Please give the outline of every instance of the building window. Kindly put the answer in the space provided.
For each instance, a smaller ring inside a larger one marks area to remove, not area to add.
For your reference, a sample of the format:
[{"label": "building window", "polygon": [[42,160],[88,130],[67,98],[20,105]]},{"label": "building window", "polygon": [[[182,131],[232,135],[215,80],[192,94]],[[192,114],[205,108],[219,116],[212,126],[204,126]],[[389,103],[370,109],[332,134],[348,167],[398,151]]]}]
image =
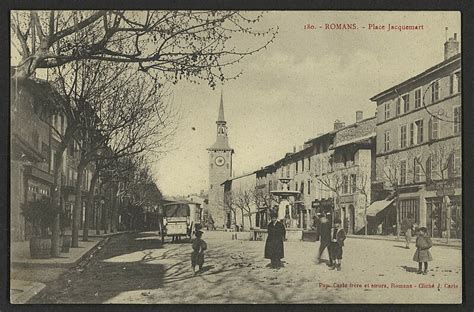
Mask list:
[{"label": "building window", "polygon": [[400,128],[400,148],[405,148],[407,145],[407,127],[406,125],[402,125]]},{"label": "building window", "polygon": [[351,193],[353,193],[353,194],[357,192],[357,187],[356,182],[357,184],[357,179],[356,174],[351,174]]},{"label": "building window", "polygon": [[453,128],[454,134],[459,134],[461,131],[461,106],[455,106],[453,109],[453,118],[454,116]]},{"label": "building window", "polygon": [[423,143],[424,138],[423,135],[423,120],[419,120],[415,122],[416,137],[417,139],[416,144],[420,144]]},{"label": "building window", "polygon": [[455,72],[455,86],[457,87],[457,91],[455,88],[455,92],[458,91],[456,92],[461,92],[461,72],[457,72],[456,74]]},{"label": "building window", "polygon": [[419,88],[415,90],[415,108],[417,108],[421,107],[421,90],[422,92],[421,88]]},{"label": "building window", "polygon": [[401,160],[400,163],[400,184],[402,185],[406,184],[407,166],[407,161],[405,160]]},{"label": "building window", "polygon": [[385,120],[389,119],[390,117],[390,102],[387,102],[385,105]]},{"label": "building window", "polygon": [[390,149],[390,130],[386,130],[384,136],[384,151],[389,151]]},{"label": "building window", "polygon": [[429,136],[429,140],[434,140],[438,139],[438,135],[439,121],[437,117],[432,117],[429,121],[429,126],[428,124],[429,130],[428,128]]},{"label": "building window", "polygon": [[343,177],[343,191],[342,189],[343,194],[347,194],[349,190],[348,191],[349,184],[348,177],[349,176],[345,175]]},{"label": "building window", "polygon": [[457,72],[450,75],[450,81],[449,85],[450,89],[450,95],[460,92],[460,72]]},{"label": "building window", "polygon": [[55,161],[56,155],[56,151],[52,150],[51,149],[51,153],[50,172],[53,173],[54,171]]},{"label": "building window", "polygon": [[439,100],[439,81],[436,81],[432,83],[431,94],[431,101],[434,102]]},{"label": "building window", "polygon": [[274,190],[272,188],[272,181],[269,181],[269,191],[270,191]]},{"label": "building window", "polygon": [[410,145],[414,145],[414,125],[412,122],[410,125]]},{"label": "building window", "polygon": [[311,182],[309,179],[307,182],[307,194],[310,195],[311,193]]},{"label": "building window", "polygon": [[410,99],[409,94],[406,94],[402,96],[402,100],[404,109],[404,113],[407,113],[410,109],[409,104],[410,106],[409,99]]},{"label": "building window", "polygon": [[307,171],[310,171],[311,165],[311,159],[312,158],[308,157],[308,162]]},{"label": "building window", "polygon": [[300,190],[301,194],[304,194],[304,183],[302,180]]},{"label": "building window", "polygon": [[64,135],[64,116],[62,115],[60,115],[60,131],[61,135]]},{"label": "building window", "polygon": [[397,98],[396,105],[396,114],[397,116],[401,114],[401,102],[400,98]]},{"label": "building window", "polygon": [[32,142],[34,147],[39,150],[39,134],[35,129],[32,133]]},{"label": "building window", "polygon": [[296,161],[295,165],[296,167],[295,168],[295,172],[298,173],[299,166],[298,162],[299,164],[299,161]]},{"label": "building window", "polygon": [[302,166],[301,167],[301,172],[304,172],[305,168],[304,159],[302,159],[301,162]]},{"label": "building window", "polygon": [[421,163],[421,158],[420,156],[414,158],[414,182],[416,183],[421,181],[422,172]]},{"label": "building window", "polygon": [[461,159],[461,152],[462,151],[458,150],[454,152],[453,157],[453,162],[454,176],[456,177],[460,177],[461,175],[462,170]]},{"label": "building window", "polygon": [[437,153],[433,153],[429,158],[430,158],[430,170],[429,168],[430,174],[430,179],[433,180],[438,180],[441,178],[440,169],[440,168],[442,164],[439,163],[439,158]]}]

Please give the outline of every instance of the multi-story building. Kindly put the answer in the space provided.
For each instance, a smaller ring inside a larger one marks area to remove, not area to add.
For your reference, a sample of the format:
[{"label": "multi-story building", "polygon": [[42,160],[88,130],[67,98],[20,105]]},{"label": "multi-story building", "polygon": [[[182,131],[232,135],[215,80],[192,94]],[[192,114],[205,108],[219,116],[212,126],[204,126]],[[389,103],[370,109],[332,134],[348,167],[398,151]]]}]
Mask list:
[{"label": "multi-story building", "polygon": [[28,239],[32,233],[31,225],[27,223],[21,213],[21,206],[29,201],[37,200],[45,196],[50,197],[53,181],[53,167],[54,163],[51,156],[53,154],[51,129],[49,125],[51,115],[61,104],[62,99],[59,95],[47,82],[39,80],[26,80],[24,81],[12,81],[11,104],[11,174],[10,178],[11,194],[10,206],[11,210],[11,240],[16,241]]},{"label": "multi-story building", "polygon": [[[314,224],[313,220],[319,213],[333,213],[342,220],[349,233],[358,233],[365,227],[365,211],[371,200],[371,181],[375,175],[375,117],[364,119],[360,110],[356,114],[356,122],[347,126],[342,122],[335,120],[333,130],[309,140],[298,150],[294,148],[293,153],[287,153],[285,157],[270,165],[256,171],[256,185],[257,191],[267,194],[274,190],[281,190],[282,186],[278,179],[283,178],[291,179],[289,186],[291,191],[298,191],[299,195],[293,198],[289,215],[291,220],[289,227],[307,230],[311,229]],[[266,207],[258,207],[256,225],[264,228],[268,219],[264,208],[271,208],[276,201],[276,197],[264,203]]]},{"label": "multi-story building", "polygon": [[[12,81],[11,86],[11,174],[10,178],[11,192],[11,234],[12,240],[16,241],[28,239],[31,234],[31,225],[26,222],[21,213],[21,205],[27,202],[39,199],[44,196],[50,197],[54,180],[53,175],[56,156],[59,149],[61,138],[65,133],[67,125],[67,119],[60,112],[64,100],[58,92],[46,81],[38,79],[29,79],[21,81]],[[77,180],[77,165],[79,154],[78,145],[74,140],[67,148],[63,155],[61,182],[61,206],[63,211],[61,227],[65,229],[71,226],[72,212],[75,196],[75,187]],[[86,169],[81,182],[81,188],[85,195],[89,188],[93,170],[94,170],[92,163]],[[81,220],[84,221],[87,196],[83,196]]]},{"label": "multi-story building", "polygon": [[375,175],[375,117],[364,119],[362,111],[356,111],[356,122],[347,126],[336,120],[333,131],[311,140],[314,146],[314,160],[315,166],[313,175],[314,187],[314,195],[311,202],[312,215],[319,213],[333,213],[335,218],[340,218],[347,232],[352,234],[359,233],[365,228],[366,210],[371,202],[372,195],[371,182]]},{"label": "multi-story building", "polygon": [[417,75],[394,86],[370,98],[377,104],[377,128],[376,161],[377,181],[392,193],[387,203],[394,201],[391,209],[396,210],[396,218],[392,222],[399,225],[402,220],[411,215],[419,225],[426,226],[433,237],[461,237],[461,231],[461,67],[461,56],[456,34],[445,43],[445,59],[441,62]]}]

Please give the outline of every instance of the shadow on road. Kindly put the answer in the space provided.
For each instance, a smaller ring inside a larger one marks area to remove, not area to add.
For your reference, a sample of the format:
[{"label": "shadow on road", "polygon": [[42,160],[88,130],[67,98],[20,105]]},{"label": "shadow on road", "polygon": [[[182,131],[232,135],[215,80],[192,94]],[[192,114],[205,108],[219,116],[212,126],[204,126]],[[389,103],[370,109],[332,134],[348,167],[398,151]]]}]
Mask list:
[{"label": "shadow on road", "polygon": [[402,266],[400,266],[404,269],[405,269],[406,272],[414,273],[418,271],[418,269],[414,267]]},{"label": "shadow on road", "polygon": [[406,246],[394,245],[392,246],[395,247],[403,249],[407,249]]}]

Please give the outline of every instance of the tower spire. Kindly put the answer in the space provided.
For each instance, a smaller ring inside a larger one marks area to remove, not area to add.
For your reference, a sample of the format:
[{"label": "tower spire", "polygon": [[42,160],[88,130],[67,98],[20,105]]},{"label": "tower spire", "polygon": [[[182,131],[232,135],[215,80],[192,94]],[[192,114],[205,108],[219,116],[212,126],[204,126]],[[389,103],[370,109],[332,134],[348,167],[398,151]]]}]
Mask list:
[{"label": "tower spire", "polygon": [[221,90],[221,95],[219,111],[218,118],[217,122],[225,122],[224,113],[223,96],[223,90]]}]

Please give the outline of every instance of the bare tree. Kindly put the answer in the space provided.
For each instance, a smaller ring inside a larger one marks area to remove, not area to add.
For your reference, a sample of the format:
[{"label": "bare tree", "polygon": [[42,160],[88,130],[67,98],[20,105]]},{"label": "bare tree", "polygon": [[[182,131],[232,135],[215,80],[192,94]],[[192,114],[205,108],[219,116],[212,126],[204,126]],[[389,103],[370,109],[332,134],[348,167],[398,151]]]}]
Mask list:
[{"label": "bare tree", "polygon": [[243,227],[245,223],[244,220],[245,215],[247,215],[249,223],[249,228],[253,227],[252,226],[252,214],[256,209],[256,196],[257,196],[255,188],[251,189],[248,189],[233,191],[231,196],[232,196],[235,207],[241,211],[242,225]]},{"label": "bare tree", "polygon": [[[119,10],[97,11],[55,11],[12,11],[11,16],[11,30],[14,47],[21,56],[21,61],[15,68],[14,77],[20,79],[28,78],[39,68],[54,68],[69,63],[82,60],[97,60],[118,63],[134,63],[140,70],[151,73],[155,78],[162,77],[175,82],[183,78],[195,81],[205,80],[213,88],[217,82],[237,77],[240,73],[229,74],[224,72],[225,67],[237,63],[245,57],[265,49],[274,39],[278,30],[272,28],[261,30],[257,28],[263,13],[232,11],[127,11]],[[255,47],[239,48],[232,41],[233,36],[262,37],[264,41]]]},{"label": "bare tree", "polygon": [[446,237],[448,241],[450,239],[451,225],[451,210],[448,206],[448,196],[453,195],[456,184],[456,175],[461,173],[455,172],[456,168],[454,166],[454,158],[457,152],[460,154],[456,155],[461,159],[461,143],[459,137],[459,141],[438,142],[433,144],[429,149],[418,155],[412,155],[414,160],[420,171],[420,175],[424,175],[426,183],[433,186],[436,190],[437,196],[442,197],[442,204],[435,213],[440,215],[444,209],[447,213],[446,224]]},{"label": "bare tree", "polygon": [[[342,188],[344,183],[344,179],[343,174],[339,171],[335,171],[320,175],[316,177],[316,178],[323,187],[325,191],[330,191],[334,199],[334,206],[337,211],[341,211],[340,202],[340,197],[342,192]],[[334,221],[334,217],[330,219],[332,219],[332,224]]]},{"label": "bare tree", "polygon": [[[172,125],[174,115],[170,112],[170,107],[164,100],[164,88],[150,82],[147,75],[131,71],[127,64],[111,67],[104,62],[88,61],[82,61],[72,63],[56,69],[55,73],[60,89],[68,100],[64,108],[67,119],[67,129],[74,134],[74,138],[79,148],[79,156],[77,168],[78,175],[75,202],[73,213],[72,246],[77,248],[80,222],[80,214],[82,209],[81,186],[85,167],[93,161],[114,158],[151,151],[156,152],[171,136],[175,129]],[[98,153],[106,147],[112,151],[108,153]]]},{"label": "bare tree", "polygon": [[[382,162],[378,163],[376,168],[377,172],[381,173],[380,177],[383,184],[384,189],[390,191],[395,203],[398,210],[399,202],[399,195],[400,187],[403,182],[401,177],[400,158],[398,154],[394,154],[389,158],[384,158]],[[396,224],[397,222],[397,239],[400,234],[400,224],[399,215],[397,211]],[[408,172],[408,168],[405,169],[407,173]]]},{"label": "bare tree", "polygon": [[357,170],[351,174],[355,174],[356,182],[352,181],[352,186],[355,190],[357,192],[364,197],[364,219],[365,235],[369,234],[368,233],[368,228],[367,209],[370,204],[370,188],[372,180],[371,179],[371,175],[366,173],[362,170]]}]

